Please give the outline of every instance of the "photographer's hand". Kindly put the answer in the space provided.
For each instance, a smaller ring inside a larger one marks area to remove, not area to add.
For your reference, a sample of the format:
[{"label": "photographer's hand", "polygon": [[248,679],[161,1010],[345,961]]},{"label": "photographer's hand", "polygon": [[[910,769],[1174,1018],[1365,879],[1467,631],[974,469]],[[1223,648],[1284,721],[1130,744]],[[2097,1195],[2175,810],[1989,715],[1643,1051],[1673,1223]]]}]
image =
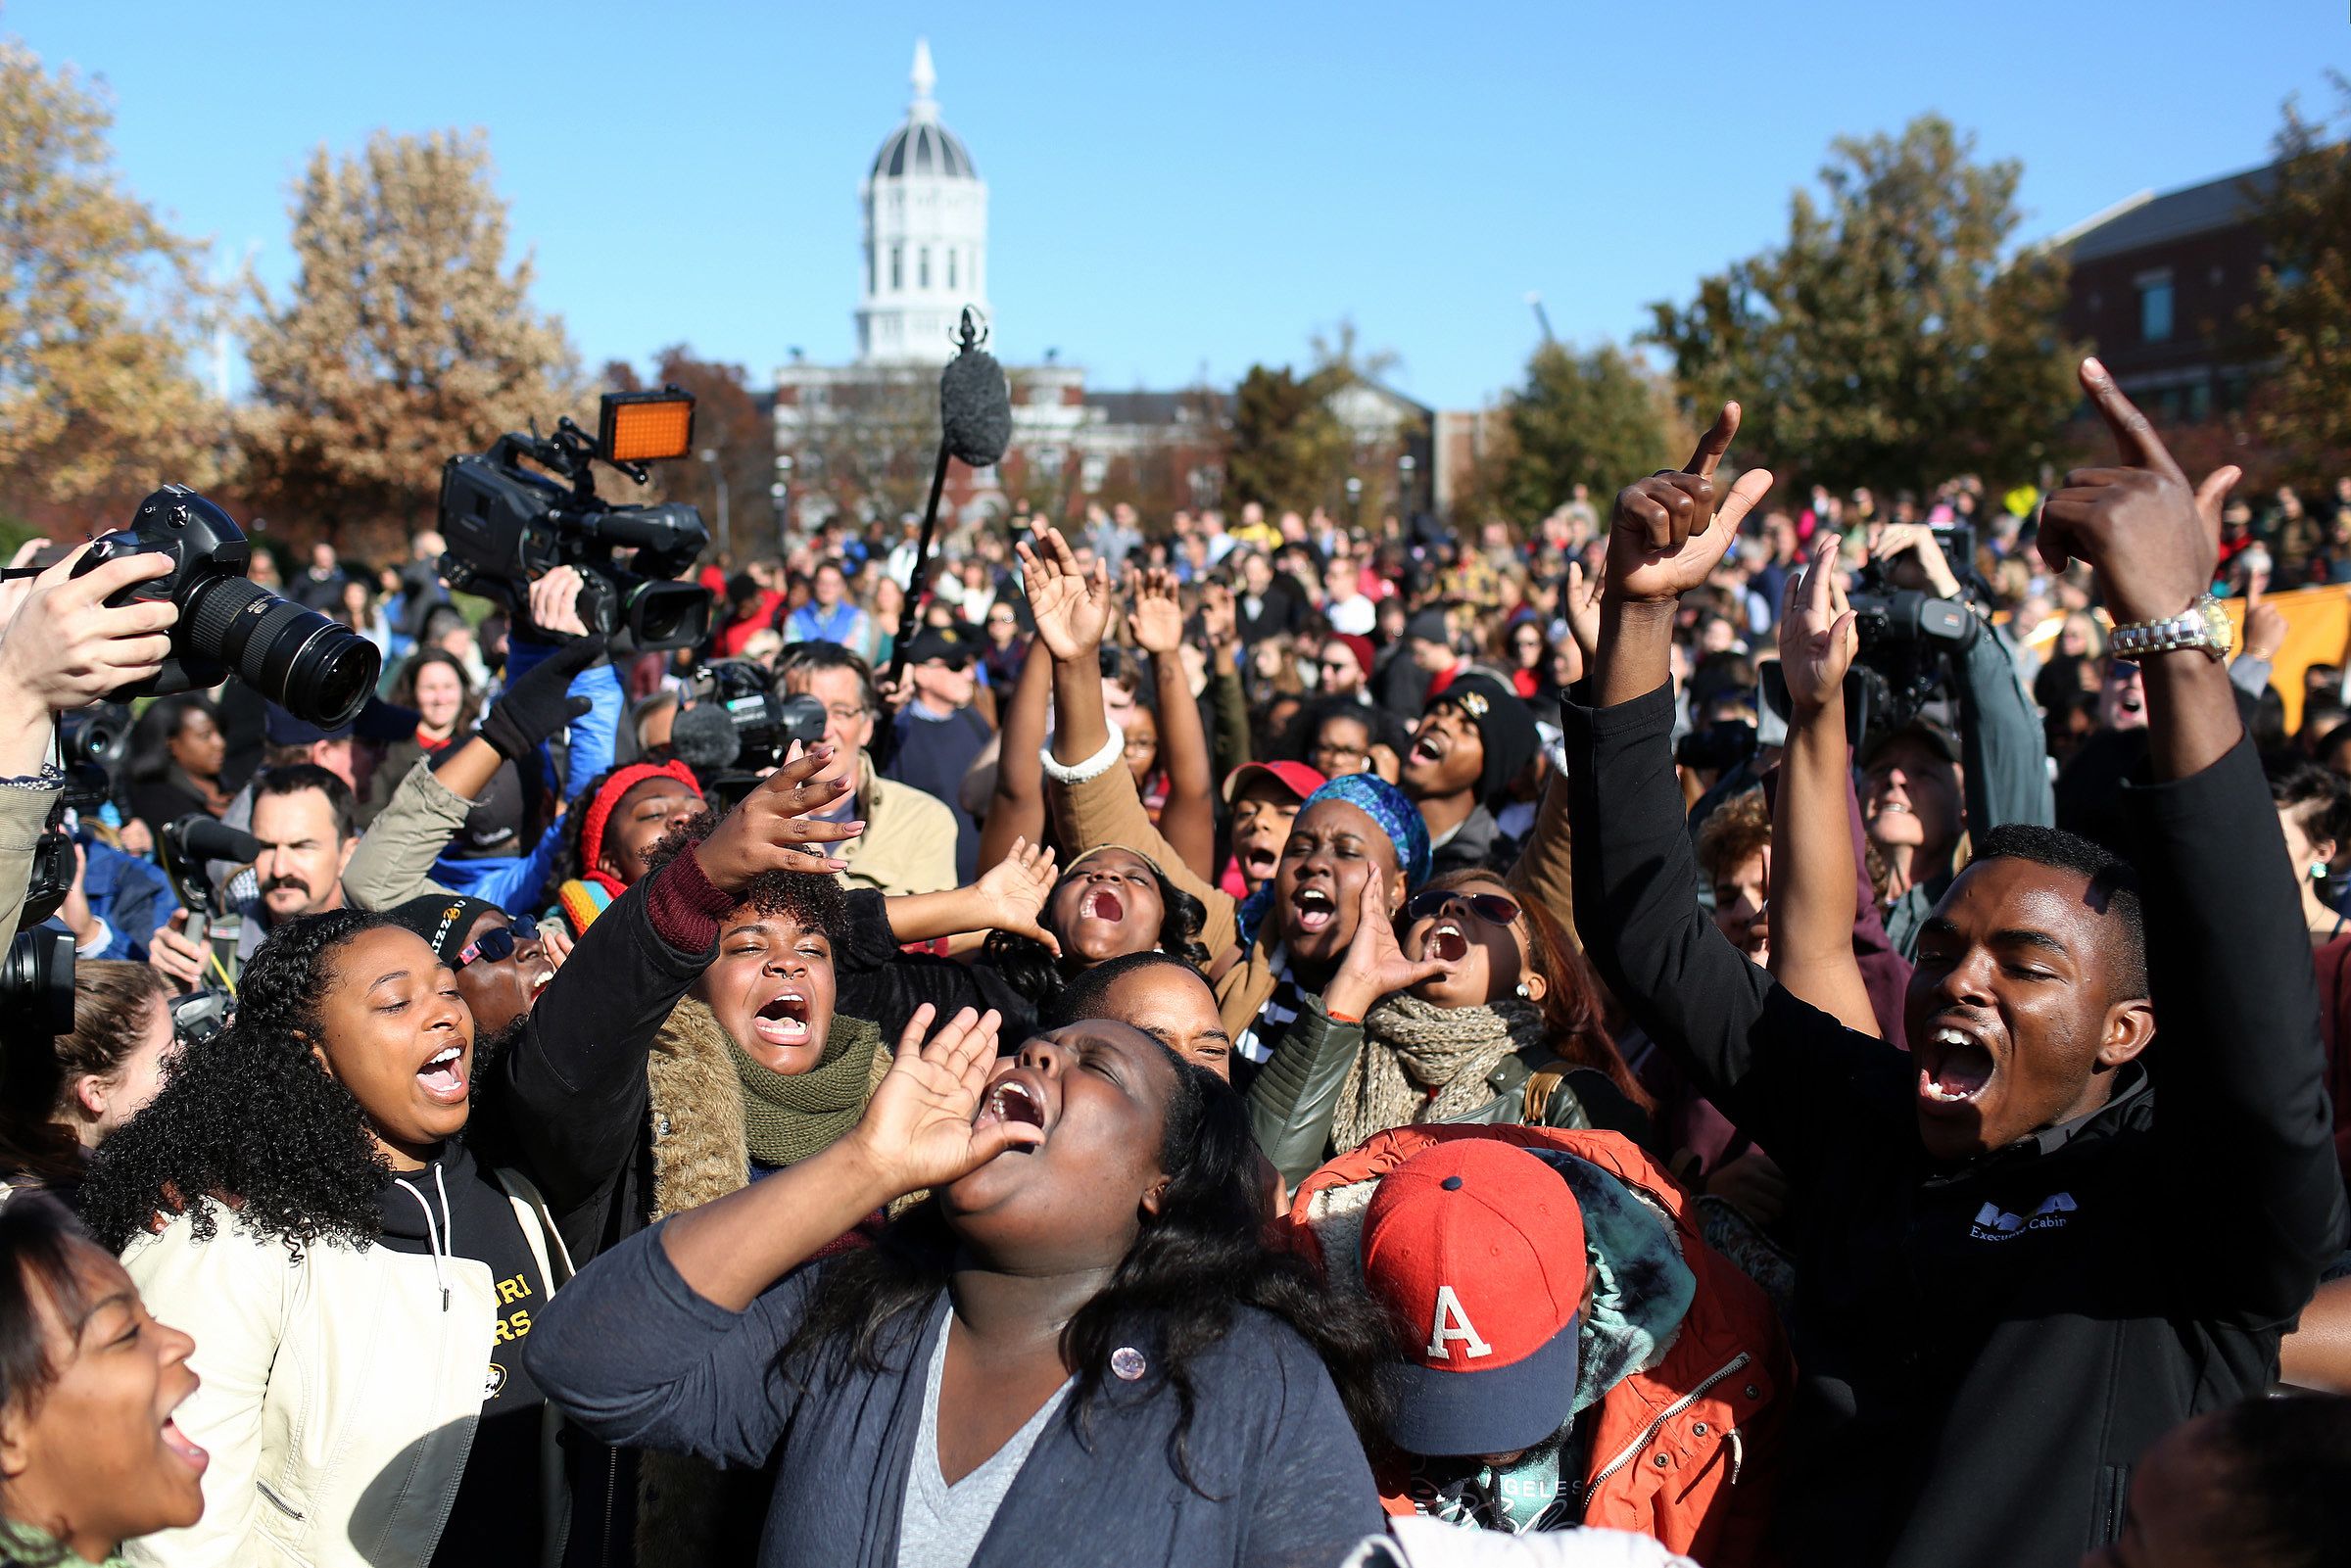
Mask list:
[{"label": "photographer's hand", "polygon": [[578,600],[584,581],[578,570],[570,566],[558,566],[531,583],[527,596],[528,615],[532,626],[544,633],[560,636],[586,637],[590,632],[578,612]]},{"label": "photographer's hand", "polygon": [[1889,524],[1880,533],[1873,547],[1875,558],[1890,560],[1906,551],[1914,553],[1936,596],[1948,600],[1960,596],[1961,587],[1931,528],[1923,524]]},{"label": "photographer's hand", "polygon": [[72,576],[81,550],[35,578],[0,636],[0,776],[23,777],[37,774],[47,761],[53,713],[90,705],[120,687],[153,678],[171,650],[168,631],[178,621],[177,607],[168,601],[135,601],[117,609],[104,600],[137,584],[168,575],[172,563],[164,554],[143,552],[105,562],[83,577]]},{"label": "photographer's hand", "polygon": [[148,963],[183,990],[194,990],[201,984],[210,944],[193,941],[184,934],[190,912],[181,908],[173,912],[166,925],[155,931],[150,939]]}]

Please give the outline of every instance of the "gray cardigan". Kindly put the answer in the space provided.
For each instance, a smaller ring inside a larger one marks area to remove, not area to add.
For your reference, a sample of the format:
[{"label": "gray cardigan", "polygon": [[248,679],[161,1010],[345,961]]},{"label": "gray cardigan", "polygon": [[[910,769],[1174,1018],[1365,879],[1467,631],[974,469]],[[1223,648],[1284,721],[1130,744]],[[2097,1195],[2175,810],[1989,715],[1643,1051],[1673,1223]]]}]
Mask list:
[{"label": "gray cardigan", "polygon": [[[780,1461],[758,1559],[761,1568],[896,1568],[902,1504],[919,1432],[928,1360],[949,1313],[943,1292],[880,1375],[842,1364],[799,1390],[777,1369],[777,1357],[832,1268],[824,1262],[797,1269],[738,1315],[696,1295],[669,1261],[655,1226],[602,1255],[546,1307],[525,1345],[530,1372],[552,1401],[597,1437],[611,1444],[688,1452],[734,1467]],[[1064,1411],[1040,1437],[973,1558],[973,1568],[1032,1568],[1046,1562],[1333,1568],[1358,1540],[1382,1528],[1382,1513],[1368,1466],[1324,1368],[1295,1332],[1264,1312],[1243,1308],[1225,1339],[1191,1366],[1199,1400],[1185,1447],[1197,1491],[1176,1474],[1170,1458],[1176,1401],[1151,1378],[1132,1386],[1109,1379],[1082,1437]]]}]

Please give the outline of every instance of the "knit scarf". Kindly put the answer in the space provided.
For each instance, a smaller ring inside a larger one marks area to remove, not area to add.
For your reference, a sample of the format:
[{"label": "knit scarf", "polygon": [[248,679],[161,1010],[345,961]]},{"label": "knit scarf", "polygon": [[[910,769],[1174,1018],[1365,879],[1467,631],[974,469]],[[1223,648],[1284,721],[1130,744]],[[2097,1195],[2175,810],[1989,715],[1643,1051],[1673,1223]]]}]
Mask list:
[{"label": "knit scarf", "polygon": [[1546,1035],[1539,1008],[1533,1002],[1511,995],[1480,1007],[1447,1008],[1401,993],[1381,1001],[1364,1020],[1366,1039],[1354,1068],[1341,1083],[1330,1134],[1332,1147],[1343,1154],[1381,1131],[1408,1124],[1447,1120],[1477,1109],[1493,1098],[1486,1079],[1507,1056],[1543,1045]]},{"label": "knit scarf", "polygon": [[744,1090],[744,1111],[749,1155],[756,1164],[773,1168],[787,1167],[826,1148],[853,1126],[889,1065],[890,1054],[882,1049],[879,1026],[873,1022],[836,1015],[817,1064],[805,1073],[781,1074],[754,1060],[730,1039],[730,1052]]}]

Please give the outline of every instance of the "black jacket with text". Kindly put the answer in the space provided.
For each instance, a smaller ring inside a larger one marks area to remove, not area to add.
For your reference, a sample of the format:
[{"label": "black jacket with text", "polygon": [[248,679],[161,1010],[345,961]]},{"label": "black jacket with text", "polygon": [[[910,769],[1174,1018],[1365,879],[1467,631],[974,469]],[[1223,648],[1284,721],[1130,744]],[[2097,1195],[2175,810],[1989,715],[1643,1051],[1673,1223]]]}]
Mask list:
[{"label": "black jacket with text", "polygon": [[2146,914],[2157,1039],[2098,1112],[1953,1168],[1933,1165],[1916,1139],[1911,1059],[1799,1001],[1731,948],[1696,905],[1692,855],[1670,753],[1668,690],[1607,710],[1565,704],[1577,926],[1598,968],[1637,1020],[1744,1131],[1773,1152],[1796,1187],[1801,1222],[1793,1339],[1802,1379],[1776,1532],[1791,1560],[1813,1565],[1893,1563],[1907,1568],[2068,1568],[2120,1530],[2133,1466],[2157,1436],[2190,1415],[2265,1392],[2279,1346],[2343,1236],[2345,1193],[2332,1160],[2311,960],[2274,809],[2248,741],[2194,778],[2128,789]]}]

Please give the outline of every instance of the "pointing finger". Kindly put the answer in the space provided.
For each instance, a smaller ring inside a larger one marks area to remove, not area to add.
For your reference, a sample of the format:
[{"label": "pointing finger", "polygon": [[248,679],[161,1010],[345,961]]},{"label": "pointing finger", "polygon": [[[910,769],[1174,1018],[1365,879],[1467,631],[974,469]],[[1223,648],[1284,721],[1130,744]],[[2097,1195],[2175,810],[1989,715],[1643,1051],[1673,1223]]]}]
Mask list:
[{"label": "pointing finger", "polygon": [[2101,361],[2094,356],[2084,358],[2079,372],[2082,384],[2115,437],[2119,451],[2127,462],[2180,478],[2184,484],[2184,477],[2142,411],[2123,393]]},{"label": "pointing finger", "polygon": [[1741,415],[1740,404],[1727,401],[1711,427],[1701,439],[1691,459],[1683,471],[1702,476],[1711,476],[1728,449],[1739,427]]}]

